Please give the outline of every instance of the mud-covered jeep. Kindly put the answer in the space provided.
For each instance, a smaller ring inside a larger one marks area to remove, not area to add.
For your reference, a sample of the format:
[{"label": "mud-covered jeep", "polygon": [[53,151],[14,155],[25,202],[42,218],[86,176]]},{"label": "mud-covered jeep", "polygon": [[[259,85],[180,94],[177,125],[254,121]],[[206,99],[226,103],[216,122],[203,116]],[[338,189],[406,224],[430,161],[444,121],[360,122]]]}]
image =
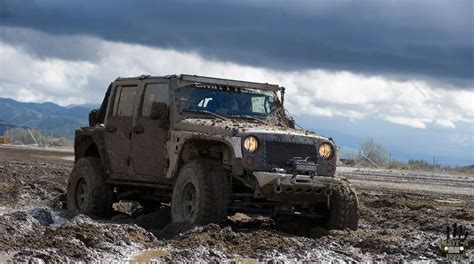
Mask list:
[{"label": "mud-covered jeep", "polygon": [[69,209],[104,216],[112,213],[112,203],[122,199],[132,199],[147,205],[170,204],[172,222],[186,221],[201,224],[225,220],[230,212],[244,212],[273,215],[277,220],[281,217],[315,219],[310,221],[316,225],[324,221],[330,229],[358,228],[358,201],[355,191],[345,179],[335,176],[337,154],[334,140],[300,129],[295,129],[293,119],[287,115],[283,107],[285,89],[277,85],[186,75],[175,75],[163,77],[143,76],[133,78],[118,78],[109,86],[100,109],[93,110],[89,116],[89,126],[77,130],[75,138],[75,164],[69,180],[67,194],[67,205]]}]

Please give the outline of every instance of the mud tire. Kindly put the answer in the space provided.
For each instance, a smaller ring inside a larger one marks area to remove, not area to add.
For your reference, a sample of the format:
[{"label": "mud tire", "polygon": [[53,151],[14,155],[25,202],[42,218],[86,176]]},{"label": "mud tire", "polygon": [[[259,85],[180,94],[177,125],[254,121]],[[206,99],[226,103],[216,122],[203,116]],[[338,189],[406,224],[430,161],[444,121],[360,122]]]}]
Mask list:
[{"label": "mud tire", "polygon": [[[188,161],[181,169],[177,177],[174,187],[171,205],[171,216],[172,222],[189,222],[200,225],[204,225],[210,223],[218,223],[224,221],[227,217],[229,201],[229,185],[228,178],[220,164],[214,161],[201,159]],[[192,191],[193,187],[195,192],[195,198],[189,199],[187,193]]]},{"label": "mud tire", "polygon": [[110,216],[113,211],[112,207],[113,201],[113,188],[106,183],[106,176],[105,171],[99,158],[91,157],[85,157],[80,159],[75,163],[68,182],[67,193],[67,208],[74,211],[104,217]]},{"label": "mud tire", "polygon": [[335,189],[330,197],[330,207],[328,220],[327,225],[328,229],[337,229],[342,230],[348,228],[353,230],[357,230],[358,226],[358,220],[359,216],[358,209],[359,202],[358,201],[357,195],[353,187],[349,183],[345,183],[340,185],[337,189]]}]

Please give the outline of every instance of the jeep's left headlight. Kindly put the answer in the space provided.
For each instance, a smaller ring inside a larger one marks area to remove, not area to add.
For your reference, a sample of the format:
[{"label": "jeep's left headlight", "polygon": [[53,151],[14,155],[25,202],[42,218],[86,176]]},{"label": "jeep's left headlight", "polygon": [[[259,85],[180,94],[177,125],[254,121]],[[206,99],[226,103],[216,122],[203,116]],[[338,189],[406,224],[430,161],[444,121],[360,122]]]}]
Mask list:
[{"label": "jeep's left headlight", "polygon": [[256,137],[252,136],[249,136],[245,138],[244,143],[244,148],[247,152],[252,153],[253,153],[257,150],[258,146],[258,141]]},{"label": "jeep's left headlight", "polygon": [[332,145],[328,143],[324,143],[320,145],[319,149],[319,153],[320,157],[325,158],[323,159],[328,159],[332,157],[334,151]]}]

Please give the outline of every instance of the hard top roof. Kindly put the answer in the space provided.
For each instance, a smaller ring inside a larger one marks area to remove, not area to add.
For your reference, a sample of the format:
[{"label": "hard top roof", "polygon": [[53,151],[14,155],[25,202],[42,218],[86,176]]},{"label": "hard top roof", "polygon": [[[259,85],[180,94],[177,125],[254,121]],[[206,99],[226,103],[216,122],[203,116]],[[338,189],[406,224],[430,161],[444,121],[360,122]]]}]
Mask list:
[{"label": "hard top roof", "polygon": [[117,81],[149,79],[156,78],[167,78],[169,79],[174,78],[178,78],[180,81],[192,83],[202,83],[227,86],[249,88],[260,89],[276,91],[284,88],[277,85],[273,84],[253,82],[244,81],[228,79],[210,77],[200,76],[194,75],[183,74],[179,75],[154,76],[147,75],[143,75],[135,77],[124,77],[126,78],[119,77],[115,80]]}]

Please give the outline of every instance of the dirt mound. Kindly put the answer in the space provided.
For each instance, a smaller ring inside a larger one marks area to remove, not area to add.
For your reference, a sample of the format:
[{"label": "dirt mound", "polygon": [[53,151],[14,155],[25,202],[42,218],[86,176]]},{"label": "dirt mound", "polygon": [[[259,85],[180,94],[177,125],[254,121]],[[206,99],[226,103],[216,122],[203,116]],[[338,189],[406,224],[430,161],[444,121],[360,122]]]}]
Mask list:
[{"label": "dirt mound", "polygon": [[46,222],[41,222],[27,212],[16,212],[0,216],[0,234],[3,239],[0,242],[0,250],[12,253],[11,261],[26,262],[41,260],[49,262],[81,261],[116,260],[124,260],[132,253],[151,247],[158,246],[158,241],[151,233],[135,225],[124,225],[98,222],[84,215],[78,215],[70,219],[65,219],[65,223],[56,229]]},{"label": "dirt mound", "polygon": [[23,241],[31,239],[35,236],[44,233],[45,227],[38,221],[26,212],[15,212],[8,214],[0,215],[0,250],[14,249]]},{"label": "dirt mound", "polygon": [[166,248],[174,249],[169,254],[157,259],[161,261],[210,261],[236,260],[239,261],[249,260],[270,261],[299,261],[303,260],[312,261],[332,261],[336,260],[355,261],[358,259],[349,255],[338,253],[331,249],[331,245],[323,247],[317,246],[314,240],[309,238],[299,237],[284,233],[277,232],[274,230],[247,230],[235,229],[228,225],[224,226],[220,226],[216,224],[208,224],[210,225],[196,227],[171,240],[166,244]]}]

